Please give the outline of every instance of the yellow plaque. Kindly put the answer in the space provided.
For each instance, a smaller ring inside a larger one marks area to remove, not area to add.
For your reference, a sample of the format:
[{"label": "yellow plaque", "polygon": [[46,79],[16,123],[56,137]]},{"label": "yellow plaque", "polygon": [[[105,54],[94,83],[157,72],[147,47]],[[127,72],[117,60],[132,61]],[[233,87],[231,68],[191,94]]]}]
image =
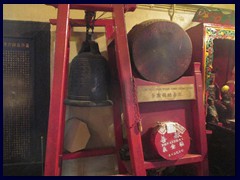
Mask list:
[{"label": "yellow plaque", "polygon": [[181,84],[177,85],[169,85],[149,86],[138,86],[137,91],[138,102],[146,102],[163,101],[182,100],[188,100],[195,99],[195,94],[194,85],[192,84]]}]

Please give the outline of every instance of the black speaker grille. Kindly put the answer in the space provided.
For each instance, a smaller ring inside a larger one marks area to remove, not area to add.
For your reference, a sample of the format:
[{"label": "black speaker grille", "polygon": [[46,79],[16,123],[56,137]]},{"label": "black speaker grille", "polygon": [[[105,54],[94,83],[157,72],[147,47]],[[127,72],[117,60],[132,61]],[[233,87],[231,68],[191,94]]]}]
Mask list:
[{"label": "black speaker grille", "polygon": [[27,162],[32,161],[31,157],[31,136],[32,122],[34,117],[33,87],[34,89],[33,80],[33,51],[31,39],[4,38],[3,43],[3,97],[4,116],[3,120],[4,140],[4,146],[3,155],[4,163],[23,162]]}]

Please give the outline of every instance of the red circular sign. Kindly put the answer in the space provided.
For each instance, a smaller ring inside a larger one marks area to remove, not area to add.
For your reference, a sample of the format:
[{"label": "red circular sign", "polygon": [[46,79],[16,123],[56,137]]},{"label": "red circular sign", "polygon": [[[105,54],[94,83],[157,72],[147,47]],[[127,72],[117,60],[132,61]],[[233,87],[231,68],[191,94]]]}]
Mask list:
[{"label": "red circular sign", "polygon": [[174,122],[162,122],[153,130],[151,138],[151,141],[157,153],[165,159],[170,160],[176,160],[182,157],[186,154],[187,154],[190,146],[190,138],[188,132],[185,127],[184,127],[178,123]]}]

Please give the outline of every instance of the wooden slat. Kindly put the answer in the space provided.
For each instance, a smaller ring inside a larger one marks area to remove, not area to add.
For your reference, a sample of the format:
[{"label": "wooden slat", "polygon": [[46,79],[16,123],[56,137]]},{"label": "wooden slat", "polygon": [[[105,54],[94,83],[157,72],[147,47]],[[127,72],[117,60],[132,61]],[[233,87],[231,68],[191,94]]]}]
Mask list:
[{"label": "wooden slat", "polygon": [[186,154],[184,157],[175,161],[164,160],[158,161],[145,161],[144,164],[145,168],[148,169],[159,168],[173,166],[185,164],[187,164],[201,162],[202,160],[202,156],[198,154]]}]

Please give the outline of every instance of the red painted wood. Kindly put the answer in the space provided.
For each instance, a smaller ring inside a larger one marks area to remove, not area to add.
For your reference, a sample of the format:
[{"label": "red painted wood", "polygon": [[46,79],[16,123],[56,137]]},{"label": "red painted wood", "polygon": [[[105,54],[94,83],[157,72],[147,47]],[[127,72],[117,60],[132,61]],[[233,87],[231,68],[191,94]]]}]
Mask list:
[{"label": "red painted wood", "polygon": [[[177,101],[152,102],[146,103],[139,103],[139,107],[142,119],[143,130],[142,135],[142,140],[145,158],[146,159],[154,159],[159,158],[159,155],[155,153],[155,152],[149,141],[150,137],[151,131],[157,124],[159,122],[165,121],[167,120],[179,123],[186,127],[189,133],[190,138],[194,137],[193,136],[192,119],[192,114],[191,101],[195,100],[179,100]],[[168,85],[179,84],[195,84],[194,76],[184,76],[176,81],[168,84]],[[136,78],[135,81],[137,86],[150,86],[157,85],[155,86],[167,85],[165,84],[160,84],[143,80]],[[194,152],[195,141],[191,141],[190,152]]]},{"label": "red painted wood", "polygon": [[[179,159],[174,161],[164,160],[165,159],[149,161],[144,161],[144,165],[145,169],[155,169],[167,167],[181,165],[189,164],[193,163],[196,164],[202,161],[203,158],[202,157],[200,154],[186,154],[185,156]],[[131,165],[130,161],[124,161],[124,165],[129,169],[127,170],[131,173],[132,172]]]},{"label": "red painted wood", "polygon": [[206,134],[209,135],[207,134],[212,134],[212,130],[206,130]]},{"label": "red painted wood", "polygon": [[144,164],[146,169],[152,169],[166,167],[174,166],[179,165],[194,163],[198,163],[202,161],[202,156],[199,154],[186,154],[185,156],[177,160],[173,161],[164,160],[156,161],[145,161]]},{"label": "red painted wood", "polygon": [[150,141],[152,130],[156,126],[158,122],[170,121],[179,123],[185,127],[188,131],[191,139],[191,143],[189,152],[194,153],[195,142],[196,141],[192,140],[193,136],[192,119],[191,106],[191,102],[189,101],[167,101],[163,102],[140,103],[139,106],[142,119],[143,130],[142,135],[142,141],[145,159],[148,160],[158,159],[161,158],[156,152]]},{"label": "red painted wood", "polygon": [[207,150],[207,141],[206,134],[205,115],[203,99],[203,94],[202,77],[200,69],[201,64],[196,62],[195,64],[194,62],[194,68],[195,84],[196,90],[195,92],[198,100],[193,102],[193,119],[194,137],[197,153],[201,154],[203,158],[203,161],[198,164],[197,167],[197,171],[198,175],[208,175],[208,169]]},{"label": "red painted wood", "polygon": [[[114,47],[112,42],[112,44],[107,46],[108,54],[108,61],[110,66],[111,78],[111,85],[110,98],[113,102],[113,113],[114,127],[115,139],[115,143],[118,166],[118,172],[122,174],[127,173],[127,171],[124,165],[121,160],[120,155],[119,153],[121,148],[123,145],[123,135],[122,131],[121,114],[121,95],[119,82],[117,80],[118,75],[116,71],[117,67],[116,66],[116,58],[115,47]],[[113,26],[106,26],[106,38],[107,44],[112,37],[114,32]]]},{"label": "red painted wood", "polygon": [[106,24],[105,28],[106,32],[106,39],[107,43],[105,44],[110,45],[108,43],[110,39],[112,39],[114,35],[114,32],[113,21],[110,23]]},{"label": "red painted wood", "polygon": [[[114,36],[114,31],[113,26],[114,22],[113,19],[99,19],[95,21],[94,26],[101,26],[105,27],[106,31],[106,32],[107,45],[111,44],[109,42],[113,40]],[[81,19],[69,19],[71,27],[80,27],[85,26],[86,22],[85,20]],[[50,19],[50,22],[52,25],[56,25],[57,21],[57,19]]]},{"label": "red painted wood", "polygon": [[45,170],[44,175],[48,176],[59,175],[61,174],[61,159],[63,143],[63,137],[65,118],[65,109],[64,100],[66,96],[66,89],[68,69],[68,57],[69,25],[69,10],[70,6],[67,4],[63,4],[58,6],[58,17],[56,33],[56,44],[54,66],[54,71],[52,84],[50,104],[49,117],[48,131],[47,140],[46,154],[45,165]]},{"label": "red painted wood", "polygon": [[113,98],[113,109],[114,123],[115,141],[116,150],[117,154],[118,166],[119,173],[125,173],[127,172],[126,169],[121,160],[120,155],[119,153],[121,148],[123,145],[123,135],[122,131],[121,114],[121,97],[120,88],[118,84],[114,84],[112,89],[114,93]]},{"label": "red painted wood", "polygon": [[[71,4],[70,8],[73,9],[78,9],[92,11],[106,11],[113,12],[115,4]],[[136,8],[136,4],[125,4],[124,6],[123,4],[124,10],[124,12],[130,11],[134,11]],[[58,4],[48,4],[46,5],[50,5],[57,8],[60,5]],[[122,4],[118,4],[117,6],[122,6]]]},{"label": "red painted wood", "polygon": [[194,77],[192,76],[184,76],[179,79],[171,83],[165,84],[161,84],[149,81],[143,80],[144,79],[135,78],[135,82],[136,86],[155,86],[153,85],[159,86],[164,85],[162,86],[169,85],[184,84],[194,84],[195,80],[194,82]]},{"label": "red painted wood", "polygon": [[[116,151],[114,150],[110,148],[110,149],[89,150],[73,153],[61,155],[59,152],[58,161],[50,161],[57,166],[58,166],[58,172],[54,174],[53,172],[53,168],[47,170],[46,175],[50,174],[55,175],[60,175],[61,167],[61,160],[72,159],[83,157],[87,157],[99,155],[103,155],[110,154]],[[117,155],[119,168],[119,172],[121,173],[125,173],[126,171],[125,167],[123,165],[120,160],[119,153],[118,153],[123,143],[122,144],[122,139],[121,118],[120,105],[119,103],[115,103],[114,108],[114,121],[115,135],[116,141]],[[72,26],[83,26],[85,23],[85,20],[69,19],[69,16],[67,16],[63,17],[63,15],[57,17],[59,18],[50,20],[51,23],[55,25],[61,26],[62,24],[63,23],[59,24],[59,21],[66,20],[68,20],[69,25],[70,23],[69,29],[71,25]],[[106,39],[108,43],[109,39],[113,37],[113,20],[97,20],[95,24],[95,26],[104,26],[106,30]],[[61,142],[56,142],[53,146],[52,144],[52,149],[58,149],[62,147],[62,140],[61,138]],[[50,134],[49,132],[49,139],[53,139],[52,134],[56,132],[57,130],[59,133],[59,129],[55,128],[53,131],[52,129]],[[120,96],[115,96],[115,102],[120,102]],[[62,38],[70,37],[70,30],[67,37],[67,34],[62,35]],[[61,137],[64,132],[64,126],[60,131],[60,135]],[[49,166],[50,159],[52,160],[49,156],[49,152],[48,154],[48,159],[47,166]],[[116,93],[118,90],[119,92],[119,87],[115,86]],[[68,45],[65,49],[69,50],[69,42],[68,40]],[[65,32],[66,28],[64,29],[62,26],[61,31]],[[126,6],[130,8],[133,6],[129,5],[131,6]],[[67,52],[67,57],[69,54],[69,52]],[[59,58],[62,54],[57,57]],[[60,10],[60,6],[59,6],[59,12]],[[56,28],[59,29],[60,27]],[[55,67],[58,68],[58,66]]]},{"label": "red painted wood", "polygon": [[[113,20],[111,19],[99,19],[95,21],[94,26],[113,26]],[[86,21],[83,19],[71,19],[70,17],[69,21],[71,26],[74,27],[84,26],[86,25]],[[50,22],[52,25],[56,25],[57,23],[57,19],[50,19]]]},{"label": "red painted wood", "polygon": [[235,41],[229,40],[215,39],[214,42],[214,56],[213,65],[215,72],[215,82],[220,88],[225,85],[226,85],[226,82],[230,79],[232,71],[235,66]]},{"label": "red painted wood", "polygon": [[124,117],[127,125],[126,129],[128,138],[129,149],[130,149],[131,164],[133,172],[133,175],[137,175],[142,176],[147,175],[143,164],[144,163],[144,159],[142,150],[141,135],[138,128],[138,123],[139,119],[137,119],[138,112],[137,109],[138,108],[136,100],[134,99],[135,95],[134,90],[134,83],[132,75],[127,39],[126,33],[126,29],[124,19],[124,5],[114,5],[113,17],[114,17],[116,37],[115,37],[117,61],[117,65],[120,83],[121,91],[123,106]]},{"label": "red painted wood", "polygon": [[114,149],[116,148],[104,148],[100,149],[94,149],[84,150],[72,153],[64,154],[63,154],[62,158],[64,159],[62,160],[67,160],[80,158],[89,157],[97,156],[106,155],[114,154],[116,150]]},{"label": "red painted wood", "polygon": [[[206,81],[205,72],[206,60],[206,56],[204,47],[207,42],[207,34],[206,29],[207,27],[211,27],[225,29],[234,29],[234,26],[229,25],[225,25],[210,23],[200,23],[200,24],[189,29],[187,31],[188,34],[191,39],[193,45],[192,62],[201,62],[201,69],[203,81]],[[224,71],[226,71],[220,67],[223,64],[217,64],[217,66],[221,68],[219,68],[219,73],[221,77],[217,80],[220,81],[220,84],[224,83],[221,81],[226,78],[222,76],[223,74],[226,76]],[[221,58],[225,57],[224,61],[225,60],[230,57],[224,56],[222,53],[219,58],[219,59],[214,60],[215,58],[215,53],[214,51],[214,56],[213,63],[219,62],[217,63],[219,63],[223,62]],[[203,87],[204,93],[203,91],[203,96],[205,99],[205,89],[206,91],[205,83],[207,82],[203,82]],[[187,73],[189,73],[193,68],[193,63],[192,66],[188,69]],[[230,63],[230,68],[234,65]],[[226,62],[225,65],[227,66]],[[215,65],[214,63],[213,68]],[[232,53],[233,55],[235,54],[233,53]],[[233,62],[232,59],[231,62]]]},{"label": "red painted wood", "polygon": [[[202,46],[204,42],[203,37],[203,31],[204,27],[203,24],[198,24],[200,25],[195,26],[195,28],[191,28],[185,31],[188,33],[188,34],[192,42],[193,46],[193,55],[192,59],[194,63],[196,60],[197,62],[201,62],[202,60],[203,46]],[[192,66],[192,68],[191,71],[193,68]]]},{"label": "red painted wood", "polygon": [[112,42],[113,44],[115,37],[115,32],[112,33],[114,34],[111,34],[111,37],[110,35],[107,41],[107,45],[109,46]]},{"label": "red painted wood", "polygon": [[[207,151],[206,136],[205,119],[202,92],[202,82],[200,68],[200,63],[195,63],[194,67],[194,76],[188,76],[182,77],[176,81],[169,84],[194,84],[195,88],[195,93],[196,99],[194,100],[171,101],[143,103],[139,103],[139,107],[142,119],[143,130],[142,135],[142,140],[144,155],[146,160],[153,161],[158,161],[157,159],[161,158],[156,152],[155,154],[153,148],[149,142],[150,136],[152,129],[156,126],[157,122],[162,122],[168,120],[174,121],[180,123],[186,127],[189,133],[191,140],[191,146],[189,150],[189,154],[197,154],[197,156],[193,156],[179,161],[176,165],[183,163],[183,164],[187,164],[197,162],[196,165],[198,175],[208,175],[208,170]],[[161,86],[161,84],[151,82],[143,80],[136,78],[135,81],[137,86],[141,86],[156,85]],[[172,161],[164,161],[167,163],[162,163],[160,159],[156,164],[159,164],[162,168],[168,165]],[[153,168],[155,166],[150,166]]]},{"label": "red painted wood", "polygon": [[224,24],[210,23],[201,23],[205,26],[203,27],[208,27],[206,26],[211,27],[217,27],[225,29],[226,28],[230,28],[231,29],[236,27],[232,25],[224,25],[226,24],[222,25]]}]

